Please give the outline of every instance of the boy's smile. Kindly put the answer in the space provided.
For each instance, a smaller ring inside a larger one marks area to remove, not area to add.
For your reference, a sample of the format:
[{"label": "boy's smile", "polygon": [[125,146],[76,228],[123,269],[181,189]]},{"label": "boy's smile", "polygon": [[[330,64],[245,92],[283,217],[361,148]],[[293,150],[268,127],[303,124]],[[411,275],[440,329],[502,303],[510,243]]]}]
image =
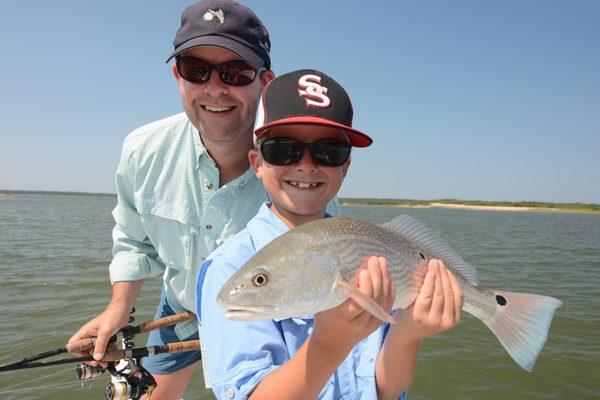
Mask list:
[{"label": "boy's smile", "polygon": [[[338,167],[328,167],[316,164],[312,158],[310,151],[306,148],[299,162],[288,165],[273,165],[263,160],[258,150],[252,149],[249,154],[250,162],[258,178],[262,180],[272,202],[271,210],[283,220],[287,225],[291,227],[317,219],[323,218],[327,205],[337,193],[342,183],[349,165],[350,161]],[[338,129],[314,125],[291,125],[273,128],[267,134],[269,138],[282,137],[293,139],[306,143],[312,143],[318,140],[329,139],[339,139],[347,141],[344,134]]]}]

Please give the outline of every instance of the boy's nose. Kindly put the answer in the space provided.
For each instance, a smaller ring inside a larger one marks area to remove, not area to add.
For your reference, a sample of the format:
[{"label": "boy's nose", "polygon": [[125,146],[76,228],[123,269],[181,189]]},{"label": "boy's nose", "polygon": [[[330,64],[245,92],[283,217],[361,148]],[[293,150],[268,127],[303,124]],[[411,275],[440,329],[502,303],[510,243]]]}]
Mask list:
[{"label": "boy's nose", "polygon": [[313,159],[309,149],[307,148],[306,148],[301,158],[297,163],[295,168],[299,171],[311,172],[315,172],[318,168]]}]

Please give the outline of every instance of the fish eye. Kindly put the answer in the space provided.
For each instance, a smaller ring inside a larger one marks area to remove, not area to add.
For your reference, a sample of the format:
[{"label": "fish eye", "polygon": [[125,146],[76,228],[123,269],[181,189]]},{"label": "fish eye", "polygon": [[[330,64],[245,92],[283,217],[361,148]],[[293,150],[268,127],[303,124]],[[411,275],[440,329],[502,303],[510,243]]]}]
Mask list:
[{"label": "fish eye", "polygon": [[260,287],[264,286],[269,283],[269,278],[267,274],[265,273],[258,273],[252,278],[252,282],[255,286]]}]

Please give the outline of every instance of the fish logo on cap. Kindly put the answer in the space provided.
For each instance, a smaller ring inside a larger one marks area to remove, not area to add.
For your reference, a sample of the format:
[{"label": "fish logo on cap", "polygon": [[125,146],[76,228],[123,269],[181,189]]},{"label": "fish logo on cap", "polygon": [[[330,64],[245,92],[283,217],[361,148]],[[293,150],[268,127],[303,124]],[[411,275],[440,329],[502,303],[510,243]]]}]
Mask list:
[{"label": "fish logo on cap", "polygon": [[206,13],[203,15],[203,19],[208,22],[213,21],[214,17],[218,18],[221,24],[225,23],[224,22],[224,14],[221,8],[215,11],[210,9],[208,9]]},{"label": "fish logo on cap", "polygon": [[320,84],[322,78],[316,75],[309,74],[301,77],[298,82],[299,87],[298,92],[300,96],[305,98],[307,107],[313,106],[317,107],[326,108],[331,104],[330,98],[326,94],[328,93],[328,89]]}]

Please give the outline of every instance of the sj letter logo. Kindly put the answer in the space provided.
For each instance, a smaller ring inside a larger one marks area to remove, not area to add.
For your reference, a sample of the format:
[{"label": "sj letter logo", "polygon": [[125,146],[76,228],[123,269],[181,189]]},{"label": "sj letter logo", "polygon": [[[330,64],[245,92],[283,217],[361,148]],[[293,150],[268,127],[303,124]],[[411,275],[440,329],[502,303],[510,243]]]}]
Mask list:
[{"label": "sj letter logo", "polygon": [[320,85],[321,81],[321,77],[314,75],[304,75],[298,80],[299,87],[298,91],[300,96],[305,98],[307,106],[313,106],[325,108],[330,105],[330,99],[326,96],[328,89]]}]

